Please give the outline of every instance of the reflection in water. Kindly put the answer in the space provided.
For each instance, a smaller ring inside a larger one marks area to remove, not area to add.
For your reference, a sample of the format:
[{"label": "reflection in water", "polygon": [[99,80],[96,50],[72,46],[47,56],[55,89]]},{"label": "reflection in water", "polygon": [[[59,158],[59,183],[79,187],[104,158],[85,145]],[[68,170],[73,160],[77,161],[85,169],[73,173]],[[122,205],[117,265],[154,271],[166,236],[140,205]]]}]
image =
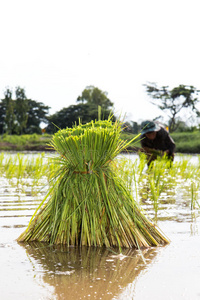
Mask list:
[{"label": "reflection in water", "polygon": [[72,300],[85,299],[101,299],[108,300],[121,294],[124,288],[126,288],[129,283],[132,283],[142,270],[146,269],[148,264],[152,261],[158,252],[160,248],[152,248],[143,250],[143,255],[146,261],[146,266],[144,263],[138,250],[125,249],[122,255],[116,255],[116,253],[111,250],[104,248],[98,248],[88,247],[76,248],[63,246],[49,246],[48,244],[36,242],[28,243],[18,243],[25,248],[29,260],[32,260],[33,267],[36,271],[38,265],[42,266],[43,270],[43,274],[42,277],[44,282],[54,287],[55,292],[54,299],[68,299]]}]

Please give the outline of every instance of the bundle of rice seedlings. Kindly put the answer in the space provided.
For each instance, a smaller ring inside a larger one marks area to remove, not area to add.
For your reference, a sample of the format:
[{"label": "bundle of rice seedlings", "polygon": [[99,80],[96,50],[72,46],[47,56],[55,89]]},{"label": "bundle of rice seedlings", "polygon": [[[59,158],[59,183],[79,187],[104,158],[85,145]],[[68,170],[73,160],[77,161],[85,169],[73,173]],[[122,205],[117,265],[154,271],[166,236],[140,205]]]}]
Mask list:
[{"label": "bundle of rice seedlings", "polygon": [[154,246],[162,245],[168,243],[167,239],[138,206],[130,193],[126,188],[123,180],[116,175],[114,159],[121,151],[126,149],[128,143],[120,139],[121,129],[121,125],[118,121],[114,123],[110,119],[105,121],[97,121],[60,130],[54,135],[50,145],[60,154],[54,158],[54,162],[57,166],[52,176],[52,180],[53,186],[48,195],[48,201],[44,200],[32,218],[27,229],[19,236],[18,241],[40,241],[47,242],[51,244],[61,244],[77,246],[97,246],[134,248]]}]

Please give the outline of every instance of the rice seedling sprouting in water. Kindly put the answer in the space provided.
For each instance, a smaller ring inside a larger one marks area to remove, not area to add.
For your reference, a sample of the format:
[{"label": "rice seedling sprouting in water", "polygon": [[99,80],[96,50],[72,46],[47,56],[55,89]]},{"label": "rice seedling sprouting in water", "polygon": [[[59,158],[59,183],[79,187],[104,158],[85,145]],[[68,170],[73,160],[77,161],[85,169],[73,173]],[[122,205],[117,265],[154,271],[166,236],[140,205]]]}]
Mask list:
[{"label": "rice seedling sprouting in water", "polygon": [[97,121],[60,130],[54,135],[50,144],[58,153],[59,155],[53,158],[54,162],[56,166],[52,174],[51,181],[52,186],[49,191],[49,193],[39,206],[32,218],[27,229],[19,236],[18,241],[40,241],[47,242],[51,244],[61,244],[77,246],[97,246],[135,248],[163,245],[169,242],[160,230],[141,210],[124,183],[123,179],[119,177],[115,171],[116,166],[113,159],[123,150],[127,148],[128,143],[120,139],[121,130],[121,126],[119,122],[113,123],[111,119],[105,121]]}]

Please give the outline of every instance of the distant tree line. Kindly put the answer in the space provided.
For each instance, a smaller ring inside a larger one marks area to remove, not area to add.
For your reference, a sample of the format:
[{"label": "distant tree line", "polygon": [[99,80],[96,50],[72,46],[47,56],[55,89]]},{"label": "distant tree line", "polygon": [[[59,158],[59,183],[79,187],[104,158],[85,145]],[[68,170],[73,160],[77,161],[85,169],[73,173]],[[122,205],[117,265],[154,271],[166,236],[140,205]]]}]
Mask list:
[{"label": "distant tree line", "polygon": [[41,122],[47,122],[48,116],[49,107],[40,102],[27,98],[24,89],[20,87],[16,87],[15,92],[15,99],[13,99],[13,93],[11,89],[7,88],[4,94],[4,98],[0,102],[0,132],[1,134],[5,133],[10,134],[22,134],[41,133],[41,129],[40,126]]},{"label": "distant tree line", "polygon": [[[10,88],[6,88],[4,94],[4,98],[0,100],[0,134],[26,134],[41,133],[41,123],[46,124],[45,131],[50,134],[54,133],[59,129],[70,127],[80,122],[83,124],[93,120],[98,119],[98,107],[101,106],[101,119],[107,119],[111,114],[114,120],[118,119],[113,113],[113,104],[108,97],[106,92],[101,91],[99,88],[93,86],[89,86],[84,89],[81,95],[77,97],[76,104],[65,107],[59,111],[49,116],[49,111],[50,107],[41,102],[27,98],[26,94],[24,89],[18,86],[13,93]],[[168,125],[170,132],[177,131],[187,131],[195,129],[195,126],[188,128],[187,124],[187,120],[182,121],[179,116],[180,111],[184,109],[195,113],[196,117],[200,117],[200,113],[197,108],[198,100],[197,96],[199,92],[197,89],[191,86],[180,85],[170,90],[167,86],[159,87],[155,83],[145,84],[147,94],[153,99],[152,103],[158,106],[163,111],[167,111],[169,120]],[[133,121],[123,122],[123,128],[125,132],[136,134],[141,130],[140,124]]]},{"label": "distant tree line", "polygon": [[[92,120],[98,119],[98,107],[101,106],[101,119],[107,119],[112,113],[113,103],[108,99],[107,94],[96,87],[92,86],[88,86],[77,99],[77,104],[62,109],[54,114],[49,115],[49,111],[50,107],[43,104],[44,103],[27,98],[24,88],[16,87],[14,94],[10,88],[7,88],[4,93],[4,98],[0,100],[0,133],[13,134],[32,134],[34,133],[41,134],[41,123],[46,124],[45,131],[48,133],[55,133],[58,129],[62,129],[68,127],[72,127],[75,123],[77,124],[80,122],[84,124]],[[117,119],[113,114],[113,120]]]}]

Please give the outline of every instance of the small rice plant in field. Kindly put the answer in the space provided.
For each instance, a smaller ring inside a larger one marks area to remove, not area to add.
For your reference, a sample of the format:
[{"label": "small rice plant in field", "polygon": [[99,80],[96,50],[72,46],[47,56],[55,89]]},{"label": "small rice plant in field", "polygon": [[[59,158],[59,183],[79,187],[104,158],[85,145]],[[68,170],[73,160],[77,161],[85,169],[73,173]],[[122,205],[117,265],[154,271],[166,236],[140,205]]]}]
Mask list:
[{"label": "small rice plant in field", "polygon": [[199,199],[199,194],[200,182],[194,181],[192,181],[191,184],[191,210],[198,208],[200,208]]},{"label": "small rice plant in field", "polygon": [[141,152],[140,154],[139,152],[139,156],[140,160],[138,165],[138,169],[137,172],[139,177],[139,181],[140,179],[141,181],[144,176],[144,172],[146,165],[146,156],[145,154]]},{"label": "small rice plant in field", "polygon": [[162,245],[168,243],[167,238],[161,233],[159,229],[144,213],[138,205],[123,180],[136,175],[133,173],[129,174],[124,174],[123,178],[118,175],[116,168],[115,159],[119,153],[127,147],[128,143],[120,139],[121,127],[121,123],[108,120],[106,121],[94,121],[84,125],[80,125],[58,131],[53,137],[51,145],[59,155],[53,159],[53,164],[57,166],[51,176],[52,187],[46,197],[38,208],[32,218],[27,229],[19,236],[18,241],[38,241],[47,242],[51,244],[63,244],[77,246],[97,246],[135,248],[155,246]]},{"label": "small rice plant in field", "polygon": [[31,191],[33,195],[38,193],[38,186],[43,177],[48,178],[48,175],[53,167],[49,164],[44,162],[44,153],[38,155],[31,158],[23,154],[19,153],[10,155],[2,152],[0,158],[0,176],[8,179],[10,185],[13,186],[20,187],[23,191],[26,186],[31,185]]},{"label": "small rice plant in field", "polygon": [[173,164],[173,167],[171,171],[173,172],[175,176],[179,174],[184,180],[188,180],[187,179],[191,180],[195,175],[198,171],[198,167],[190,162],[190,157],[187,158],[187,159],[181,156],[180,155],[180,160],[177,162]]},{"label": "small rice plant in field", "polygon": [[[137,181],[136,177],[139,176],[136,174],[137,166],[137,159],[133,164],[130,159],[125,159],[127,158],[123,157],[115,160],[115,163],[113,164],[113,168],[115,168],[115,173],[119,175],[124,182],[124,186],[128,189],[130,193],[134,193],[134,197],[137,201],[137,192],[138,188],[137,185]],[[126,166],[130,165],[131,167],[129,168]]]},{"label": "small rice plant in field", "polygon": [[[125,155],[121,155],[112,161],[112,166],[113,170],[117,176],[119,176],[123,182],[124,187],[132,194],[135,201],[141,205],[151,203],[156,216],[159,210],[161,200],[163,205],[163,203],[174,203],[177,198],[180,204],[181,202],[181,194],[188,199],[186,205],[192,209],[199,209],[200,166],[198,162],[195,165],[190,162],[190,158],[181,157],[169,167],[166,162],[167,161],[161,159],[155,162],[150,171],[145,166],[145,157],[140,155],[133,161],[127,159]],[[6,177],[9,181],[11,186],[15,186],[20,187],[23,191],[26,186],[31,186],[31,195],[37,195],[39,183],[48,182],[51,184],[52,174],[55,174],[57,168],[59,168],[59,165],[54,163],[51,159],[47,159],[47,154],[41,153],[28,158],[25,154],[19,153],[9,155],[1,151],[0,156],[0,176]],[[168,197],[165,199],[164,194]]]},{"label": "small rice plant in field", "polygon": [[2,167],[4,158],[4,152],[1,152],[0,155],[0,175],[2,171]]},{"label": "small rice plant in field", "polygon": [[159,203],[158,204],[159,198],[164,188],[164,182],[160,181],[161,180],[156,180],[151,176],[150,175],[149,180],[150,194],[156,216],[157,216],[158,209]]},{"label": "small rice plant in field", "polygon": [[171,161],[167,160],[164,156],[163,158],[159,158],[156,162],[156,164],[154,164],[148,173],[148,181],[150,192],[150,198],[153,204],[154,210],[156,214],[156,218],[157,216],[157,215],[159,204],[159,199],[166,186],[166,182],[164,179],[166,178],[168,170],[170,169],[171,165]]},{"label": "small rice plant in field", "polygon": [[[150,169],[144,167],[144,157],[140,155],[140,159],[133,163],[130,160],[125,162],[122,170],[118,168],[121,178],[125,177],[130,179],[127,183],[132,185],[133,191],[135,194],[134,188],[137,188],[138,202],[148,210],[152,208],[155,214],[154,219],[156,222],[159,210],[169,207],[169,205],[181,205],[184,207],[187,202],[187,207],[192,207],[190,209],[199,208],[200,169],[199,164],[194,165],[194,164],[190,162],[190,157],[186,158],[180,156],[178,161],[173,162],[173,164],[164,158],[160,158],[153,163]],[[133,168],[135,176],[133,175]],[[141,169],[143,170],[141,176]]]}]

